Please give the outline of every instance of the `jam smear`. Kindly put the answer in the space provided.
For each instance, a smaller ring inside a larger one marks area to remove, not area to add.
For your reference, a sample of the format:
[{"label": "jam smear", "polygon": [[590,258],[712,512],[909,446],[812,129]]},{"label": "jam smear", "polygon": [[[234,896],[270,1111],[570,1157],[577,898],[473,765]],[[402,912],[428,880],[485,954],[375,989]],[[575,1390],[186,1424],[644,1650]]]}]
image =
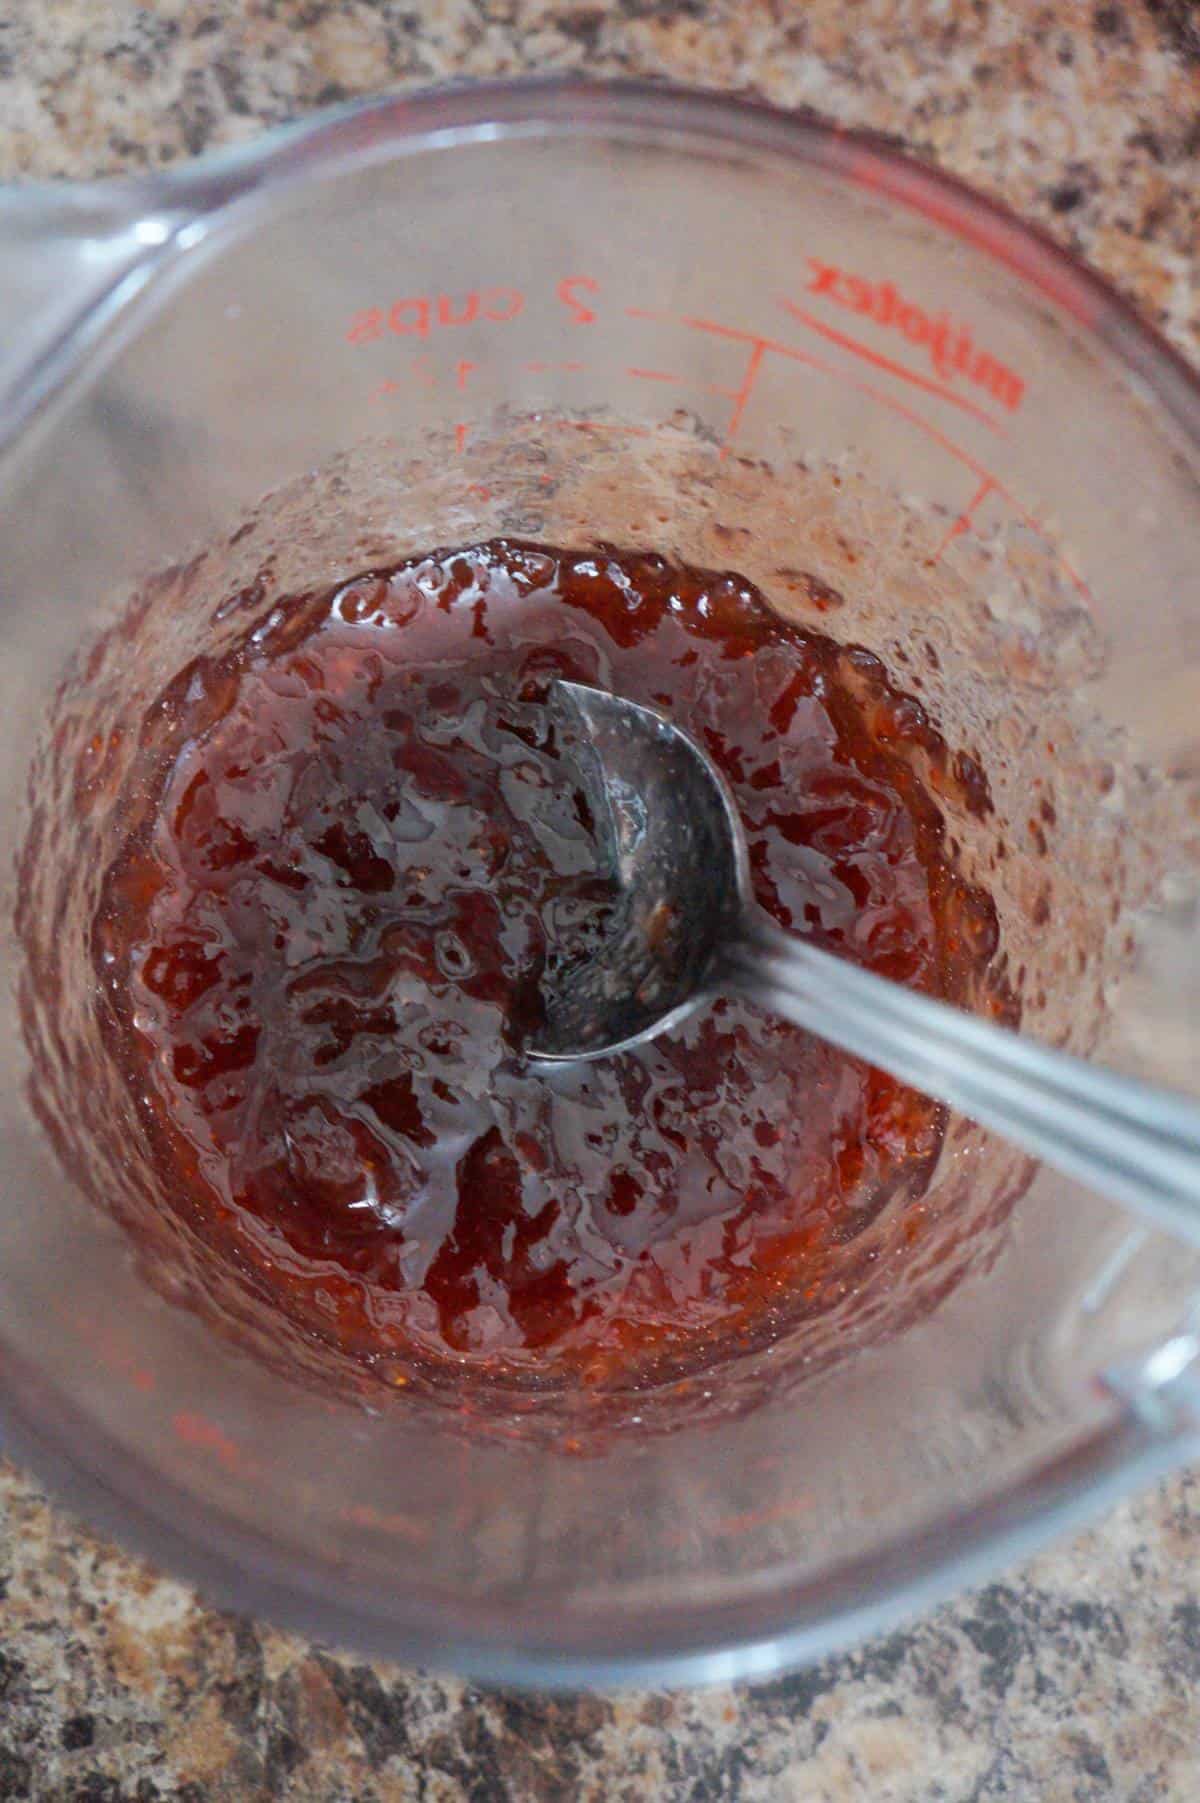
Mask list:
[{"label": "jam smear", "polygon": [[389,1370],[473,1369],[520,1382],[618,1383],[692,1369],[763,1340],[832,1293],[839,1253],[888,1205],[920,1198],[940,1150],[945,1116],[937,1104],[795,1027],[728,998],[638,1052],[546,1074],[523,1057],[544,973],[602,932],[609,899],[586,798],[545,705],[551,678],[581,680],[665,710],[699,738],[730,780],[746,822],[756,894],[779,923],[897,981],[1001,1013],[1008,1005],[987,974],[998,938],[993,905],[955,869],[936,792],[985,810],[987,780],[966,754],[951,755],[918,702],[893,688],[878,658],[782,620],[746,580],[604,546],[584,553],[501,540],[421,558],[262,607],[225,655],[189,665],[156,705],[174,710],[176,755],[145,772],[122,852],[105,872],[92,943],[107,1044],[136,1102],[161,1203],[238,1268],[254,1291],[313,1336]]}]

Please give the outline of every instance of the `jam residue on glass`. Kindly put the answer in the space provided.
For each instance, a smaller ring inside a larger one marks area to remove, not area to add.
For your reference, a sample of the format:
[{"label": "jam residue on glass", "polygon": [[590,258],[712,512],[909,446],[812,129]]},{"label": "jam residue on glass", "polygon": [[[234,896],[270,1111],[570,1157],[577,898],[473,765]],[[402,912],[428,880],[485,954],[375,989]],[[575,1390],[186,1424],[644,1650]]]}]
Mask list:
[{"label": "jam residue on glass", "polygon": [[705,744],[730,781],[746,820],[757,896],[778,921],[875,970],[924,990],[1001,1011],[986,978],[998,936],[992,902],[957,872],[935,791],[953,782],[964,805],[987,808],[986,780],[970,757],[952,756],[917,702],[894,688],[876,657],[782,620],[746,580],[605,547],[583,553],[502,540],[416,559],[278,603],[218,659],[196,660],[163,698],[185,731],[105,877],[92,940],[106,1039],[142,1120],[161,1203],[238,1268],[252,1289],[312,1336],[391,1370],[469,1368],[519,1382],[621,1382],[697,1368],[724,1352],[759,1344],[833,1292],[839,1254],[886,1206],[919,1200],[939,1153],[945,1122],[939,1105],[792,1026],[725,999],[638,1053],[543,1074],[522,1053],[546,963],[575,955],[602,926],[607,894],[587,803],[547,715],[547,683],[557,675],[604,687],[666,710]]}]

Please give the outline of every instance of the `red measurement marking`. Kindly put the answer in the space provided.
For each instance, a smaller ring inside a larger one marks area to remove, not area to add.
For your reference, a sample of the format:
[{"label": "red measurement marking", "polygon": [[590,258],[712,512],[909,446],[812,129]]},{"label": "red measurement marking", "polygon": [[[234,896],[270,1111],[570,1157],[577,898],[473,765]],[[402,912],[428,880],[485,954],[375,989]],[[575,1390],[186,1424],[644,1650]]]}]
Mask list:
[{"label": "red measurement marking", "polygon": [[[625,371],[631,377],[687,386],[691,378],[670,373],[630,366]],[[736,401],[741,393],[740,389],[721,384],[703,383],[698,385],[703,393]],[[627,310],[645,318],[666,318],[670,316],[632,309]]]},{"label": "red measurement marking", "polygon": [[473,291],[466,295],[460,306],[456,307],[453,297],[440,293],[437,298],[437,321],[439,325],[446,326],[468,325],[474,322],[478,315],[479,307],[479,294]]},{"label": "red measurement marking", "polygon": [[813,367],[823,369],[834,374],[842,374],[835,366],[825,363],[811,354],[762,335],[694,316],[680,316],[680,323],[688,328],[749,345],[757,345]]},{"label": "red measurement marking", "polygon": [[355,313],[345,334],[346,341],[354,345],[371,342],[382,336],[384,331],[384,314],[382,308],[371,308],[361,310]]},{"label": "red measurement marking", "polygon": [[[835,370],[829,369],[828,373],[839,375],[857,389],[899,414],[922,431],[994,490],[1007,504],[1022,522],[1043,539],[1063,571],[1089,607],[1092,603],[1091,593],[1086,583],[1058,548],[1042,523],[1019,503],[1010,490],[990,471],[922,416],[895,398],[884,394],[869,384],[858,382]],[[804,359],[819,368],[828,368],[815,359]]]},{"label": "red measurement marking", "polygon": [[652,320],[669,319],[670,315],[659,311],[637,307],[629,306],[625,310],[628,317]]},{"label": "red measurement marking", "polygon": [[359,345],[376,341],[388,335],[427,338],[433,330],[467,326],[481,319],[493,323],[505,323],[517,317],[524,308],[525,296],[521,290],[505,286],[494,286],[457,297],[445,294],[407,296],[392,302],[388,308],[374,307],[360,310],[353,315],[345,336],[349,343]]},{"label": "red measurement marking", "polygon": [[599,283],[592,278],[584,276],[566,277],[559,281],[556,292],[559,299],[570,311],[576,324],[581,325],[595,324],[597,317],[595,311],[578,298],[579,291],[595,294],[599,291]]},{"label": "red measurement marking", "polygon": [[735,394],[734,403],[724,439],[719,456],[724,459],[728,453],[738,430],[761,366],[767,346],[763,340],[754,340],[743,381]]},{"label": "red measurement marking", "polygon": [[470,495],[474,495],[483,501],[489,501],[492,497],[492,493],[491,489],[483,485],[477,484],[473,484],[468,487],[466,492]]},{"label": "red measurement marking", "polygon": [[430,328],[430,301],[423,297],[411,297],[394,302],[389,309],[387,318],[388,328],[395,335],[415,335],[427,338]]},{"label": "red measurement marking", "polygon": [[415,1545],[425,1545],[430,1539],[429,1530],[395,1513],[378,1511],[369,1505],[361,1504],[352,1504],[344,1507],[340,1512],[344,1519],[354,1524],[381,1531],[402,1538]]},{"label": "red measurement marking", "polygon": [[971,328],[942,308],[933,313],[907,299],[891,281],[865,278],[812,256],[807,259],[811,273],[806,292],[827,297],[836,306],[901,335],[913,348],[924,347],[936,377],[947,382],[954,376],[986,390],[989,395],[1013,412],[1020,406],[1026,385],[1021,377],[993,354],[976,346]]},{"label": "red measurement marking", "polygon": [[524,294],[515,288],[497,288],[486,292],[482,298],[482,306],[483,316],[490,321],[497,323],[504,323],[516,318],[524,308]]},{"label": "red measurement marking", "polygon": [[969,529],[973,514],[995,487],[993,480],[989,477],[984,477],[970,500],[950,526],[935,551],[931,562],[937,564],[952,541],[963,534]]},{"label": "red measurement marking", "polygon": [[729,1537],[742,1537],[748,1532],[762,1527],[796,1519],[812,1512],[816,1505],[812,1497],[800,1497],[722,1518],[715,1523],[716,1532]]},{"label": "red measurement marking", "polygon": [[189,1446],[213,1454],[217,1461],[231,1471],[242,1470],[244,1463],[240,1449],[217,1424],[200,1414],[188,1411],[179,1411],[172,1418],[172,1428],[179,1439]]},{"label": "red measurement marking", "polygon": [[1086,583],[1056,546],[1043,524],[1025,509],[993,472],[987,469],[928,420],[894,396],[878,389],[875,385],[861,381],[823,359],[776,340],[711,321],[682,315],[679,322],[689,328],[734,341],[756,346],[834,377],[904,418],[923,432],[981,480],[986,479],[1023,522],[1041,537],[1053,553],[1063,571],[1087,604],[1091,606],[1091,595]]},{"label": "red measurement marking", "polygon": [[[431,390],[437,387],[436,377],[431,366],[432,360],[429,353],[417,353],[408,360],[405,374],[408,381],[423,389]],[[385,379],[368,397],[373,402],[401,392],[402,384],[394,379]]]},{"label": "red measurement marking", "polygon": [[455,444],[457,453],[462,454],[465,450],[469,432],[468,424],[459,422],[455,427]]},{"label": "red measurement marking", "polygon": [[[1051,536],[1040,521],[1020,504],[1010,490],[994,474],[922,416],[894,397],[886,395],[869,384],[859,382],[835,370],[829,369],[828,373],[839,375],[857,390],[866,394],[913,424],[983,481],[987,481],[991,487],[1007,504],[1022,522],[1041,537],[1087,605],[1091,606],[1092,598],[1086,583],[1056,546]],[[828,368],[815,359],[803,359],[818,368]]]},{"label": "red measurement marking", "polygon": [[[766,1526],[795,1519],[811,1513],[816,1506],[815,1499],[809,1494],[803,1493],[778,1503],[720,1518],[713,1523],[713,1532],[730,1537],[744,1537],[747,1532]],[[695,1535],[695,1527],[669,1535],[668,1544],[672,1546],[686,1545]],[[771,1462],[762,1460],[764,1467]]]},{"label": "red measurement marking", "polygon": [[460,392],[465,391],[469,375],[478,367],[473,361],[461,360],[457,363],[455,375],[456,387]]},{"label": "red measurement marking", "polygon": [[994,433],[1004,436],[1004,428],[985,411],[969,399],[941,383],[911,370],[819,320],[785,297],[779,302],[791,315],[808,328],[878,368],[948,402],[979,421]]},{"label": "red measurement marking", "polygon": [[531,373],[545,373],[553,371],[570,372],[580,372],[586,367],[582,362],[569,360],[560,362],[532,361],[525,364],[525,369]]}]

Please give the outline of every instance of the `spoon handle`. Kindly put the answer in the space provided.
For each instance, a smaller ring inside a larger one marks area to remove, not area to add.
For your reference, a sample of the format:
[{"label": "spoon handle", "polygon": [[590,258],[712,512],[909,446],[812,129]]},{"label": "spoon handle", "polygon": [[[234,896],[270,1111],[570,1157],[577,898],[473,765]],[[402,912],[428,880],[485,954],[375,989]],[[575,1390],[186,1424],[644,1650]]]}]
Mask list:
[{"label": "spoon handle", "polygon": [[958,1110],[1037,1157],[1194,1242],[1200,1243],[1200,1106],[1182,1095],[1120,1076],[879,977],[786,933],[756,910],[725,952],[724,984]]}]

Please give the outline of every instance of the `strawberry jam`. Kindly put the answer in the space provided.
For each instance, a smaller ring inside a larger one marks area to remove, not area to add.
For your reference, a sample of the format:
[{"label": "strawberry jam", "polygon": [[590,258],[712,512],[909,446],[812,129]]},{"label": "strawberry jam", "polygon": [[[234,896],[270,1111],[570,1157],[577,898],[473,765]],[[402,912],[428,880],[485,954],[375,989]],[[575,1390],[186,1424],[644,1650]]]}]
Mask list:
[{"label": "strawberry jam", "polygon": [[993,905],[955,871],[930,772],[985,809],[986,780],[968,757],[952,757],[917,702],[893,688],[877,658],[783,621],[745,580],[604,547],[585,554],[502,540],[418,559],[276,603],[218,660],[200,660],[170,691],[185,731],[104,880],[92,944],[107,1043],[140,1113],[161,1200],[305,1333],[390,1370],[471,1367],[517,1381],[619,1382],[700,1367],[723,1350],[762,1342],[820,1297],[827,1270],[886,1206],[906,1207],[926,1188],[944,1133],[939,1106],[795,1027],[724,999],[641,1051],[545,1074],[523,1054],[545,970],[602,931],[609,898],[586,800],[545,707],[550,678],[571,677],[664,709],[704,743],[731,783],[745,818],[757,896],[774,917],[842,955],[922,990],[977,1004],[997,938]]}]

